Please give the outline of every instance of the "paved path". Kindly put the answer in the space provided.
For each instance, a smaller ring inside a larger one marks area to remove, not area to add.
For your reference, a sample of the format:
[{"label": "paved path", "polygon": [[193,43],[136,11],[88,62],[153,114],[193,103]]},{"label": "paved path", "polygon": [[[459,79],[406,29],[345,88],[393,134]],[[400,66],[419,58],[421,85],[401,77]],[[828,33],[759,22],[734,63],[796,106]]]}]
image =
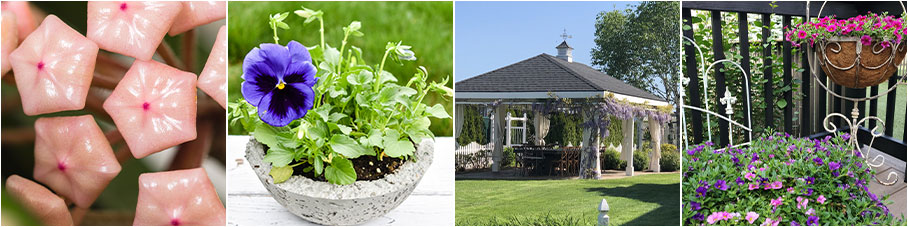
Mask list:
[{"label": "paved path", "polygon": [[[450,137],[436,138],[436,149],[432,164],[410,196],[398,207],[387,214],[363,224],[368,226],[389,225],[454,226],[454,183],[452,179],[454,175],[454,140]],[[263,186],[244,157],[246,144],[249,140],[249,136],[228,136],[227,143],[227,182],[228,186],[227,199],[228,226],[248,225],[261,226],[265,225],[274,226],[283,225],[302,226],[315,225],[296,216],[288,211],[274,200],[271,195]]]}]

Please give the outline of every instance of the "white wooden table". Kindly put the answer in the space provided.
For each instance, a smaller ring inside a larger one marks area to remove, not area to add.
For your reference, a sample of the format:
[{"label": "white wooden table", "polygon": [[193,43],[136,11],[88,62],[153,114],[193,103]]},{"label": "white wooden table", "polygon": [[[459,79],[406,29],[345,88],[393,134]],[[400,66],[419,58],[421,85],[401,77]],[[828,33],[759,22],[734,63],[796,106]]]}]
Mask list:
[{"label": "white wooden table", "polygon": [[[371,226],[386,225],[454,226],[454,139],[450,137],[438,137],[436,141],[433,162],[422,179],[413,192],[401,205],[387,214],[363,224]],[[272,198],[270,193],[263,186],[244,157],[246,144],[249,140],[249,136],[227,136],[227,225],[233,226],[248,225],[262,226],[273,225],[317,225],[298,217],[289,212]]]}]

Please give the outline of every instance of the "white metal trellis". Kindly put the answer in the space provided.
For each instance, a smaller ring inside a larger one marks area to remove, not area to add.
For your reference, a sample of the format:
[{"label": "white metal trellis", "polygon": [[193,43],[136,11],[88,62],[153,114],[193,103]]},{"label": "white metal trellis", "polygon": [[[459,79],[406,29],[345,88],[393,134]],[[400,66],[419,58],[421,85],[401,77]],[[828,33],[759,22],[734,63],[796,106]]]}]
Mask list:
[{"label": "white metal trellis", "polygon": [[[506,141],[505,146],[512,147],[510,146],[525,144],[527,135],[527,117],[525,112],[522,117],[513,117],[509,111],[506,117]],[[520,122],[519,126],[512,123],[516,122]]]}]

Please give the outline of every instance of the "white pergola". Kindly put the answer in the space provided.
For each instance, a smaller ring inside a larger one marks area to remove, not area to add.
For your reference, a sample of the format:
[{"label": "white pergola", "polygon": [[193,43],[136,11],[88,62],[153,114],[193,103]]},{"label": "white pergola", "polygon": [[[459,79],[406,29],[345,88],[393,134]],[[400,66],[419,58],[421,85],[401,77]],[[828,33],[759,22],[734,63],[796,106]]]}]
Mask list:
[{"label": "white pergola", "polygon": [[[492,113],[495,119],[504,119],[510,107],[514,105],[529,105],[543,103],[558,98],[589,102],[608,97],[621,102],[657,109],[671,104],[647,92],[629,85],[585,65],[573,62],[569,59],[543,54],[469,79],[455,83],[455,137],[460,135],[463,122],[463,105],[484,105],[498,103]],[[600,132],[598,127],[584,127],[583,135],[580,178],[598,179],[601,175],[599,160]],[[650,155],[649,169],[658,172],[660,167],[662,127],[661,123],[654,119],[641,119],[649,122],[649,127],[652,138],[653,151]],[[634,171],[633,162],[634,130],[622,130],[625,136],[622,142],[621,158],[627,161],[626,174],[631,177]],[[533,124],[535,125],[536,145],[544,145],[543,137],[549,132],[549,120],[545,113],[535,110]],[[505,133],[498,133],[490,140],[494,145],[492,171],[498,172],[502,161]],[[591,119],[599,119],[601,113],[583,111],[582,116],[586,123]],[[507,123],[502,120],[496,120],[493,126],[497,132],[504,132]],[[623,128],[632,129],[636,119],[630,118],[622,121]]]}]

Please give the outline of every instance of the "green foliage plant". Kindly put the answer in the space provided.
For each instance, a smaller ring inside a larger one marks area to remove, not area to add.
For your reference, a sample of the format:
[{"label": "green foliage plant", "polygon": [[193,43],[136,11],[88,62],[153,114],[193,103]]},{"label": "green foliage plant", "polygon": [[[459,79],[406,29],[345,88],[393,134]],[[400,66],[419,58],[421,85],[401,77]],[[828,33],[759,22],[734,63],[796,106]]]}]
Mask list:
[{"label": "green foliage plant", "polygon": [[[272,164],[271,175],[277,184],[288,180],[294,171],[293,167],[306,163],[305,172],[313,172],[315,177],[322,176],[330,183],[340,185],[352,184],[357,178],[351,159],[367,156],[380,160],[389,157],[412,161],[417,144],[426,139],[434,139],[434,134],[429,130],[431,118],[445,119],[451,117],[442,104],[429,105],[423,102],[427,94],[436,93],[444,97],[453,97],[453,89],[446,87],[449,77],[437,82],[428,80],[428,71],[420,66],[416,74],[400,86],[397,77],[384,69],[394,62],[403,65],[402,61],[412,61],[417,58],[411,47],[400,41],[388,42],[379,64],[369,64],[361,49],[348,43],[349,38],[365,36],[360,30],[364,24],[356,20],[342,28],[344,36],[339,49],[331,46],[324,36],[324,12],[303,8],[292,13],[305,19],[305,23],[319,22],[320,43],[308,48],[313,64],[319,69],[316,76],[320,78],[314,87],[315,103],[305,116],[283,127],[275,127],[264,123],[256,116],[257,109],[244,100],[229,103],[231,125],[240,125],[260,142],[268,146],[264,161]],[[278,29],[290,29],[290,25],[282,21],[288,17],[289,11],[268,16],[268,22],[274,33],[274,42],[279,42]]]}]

